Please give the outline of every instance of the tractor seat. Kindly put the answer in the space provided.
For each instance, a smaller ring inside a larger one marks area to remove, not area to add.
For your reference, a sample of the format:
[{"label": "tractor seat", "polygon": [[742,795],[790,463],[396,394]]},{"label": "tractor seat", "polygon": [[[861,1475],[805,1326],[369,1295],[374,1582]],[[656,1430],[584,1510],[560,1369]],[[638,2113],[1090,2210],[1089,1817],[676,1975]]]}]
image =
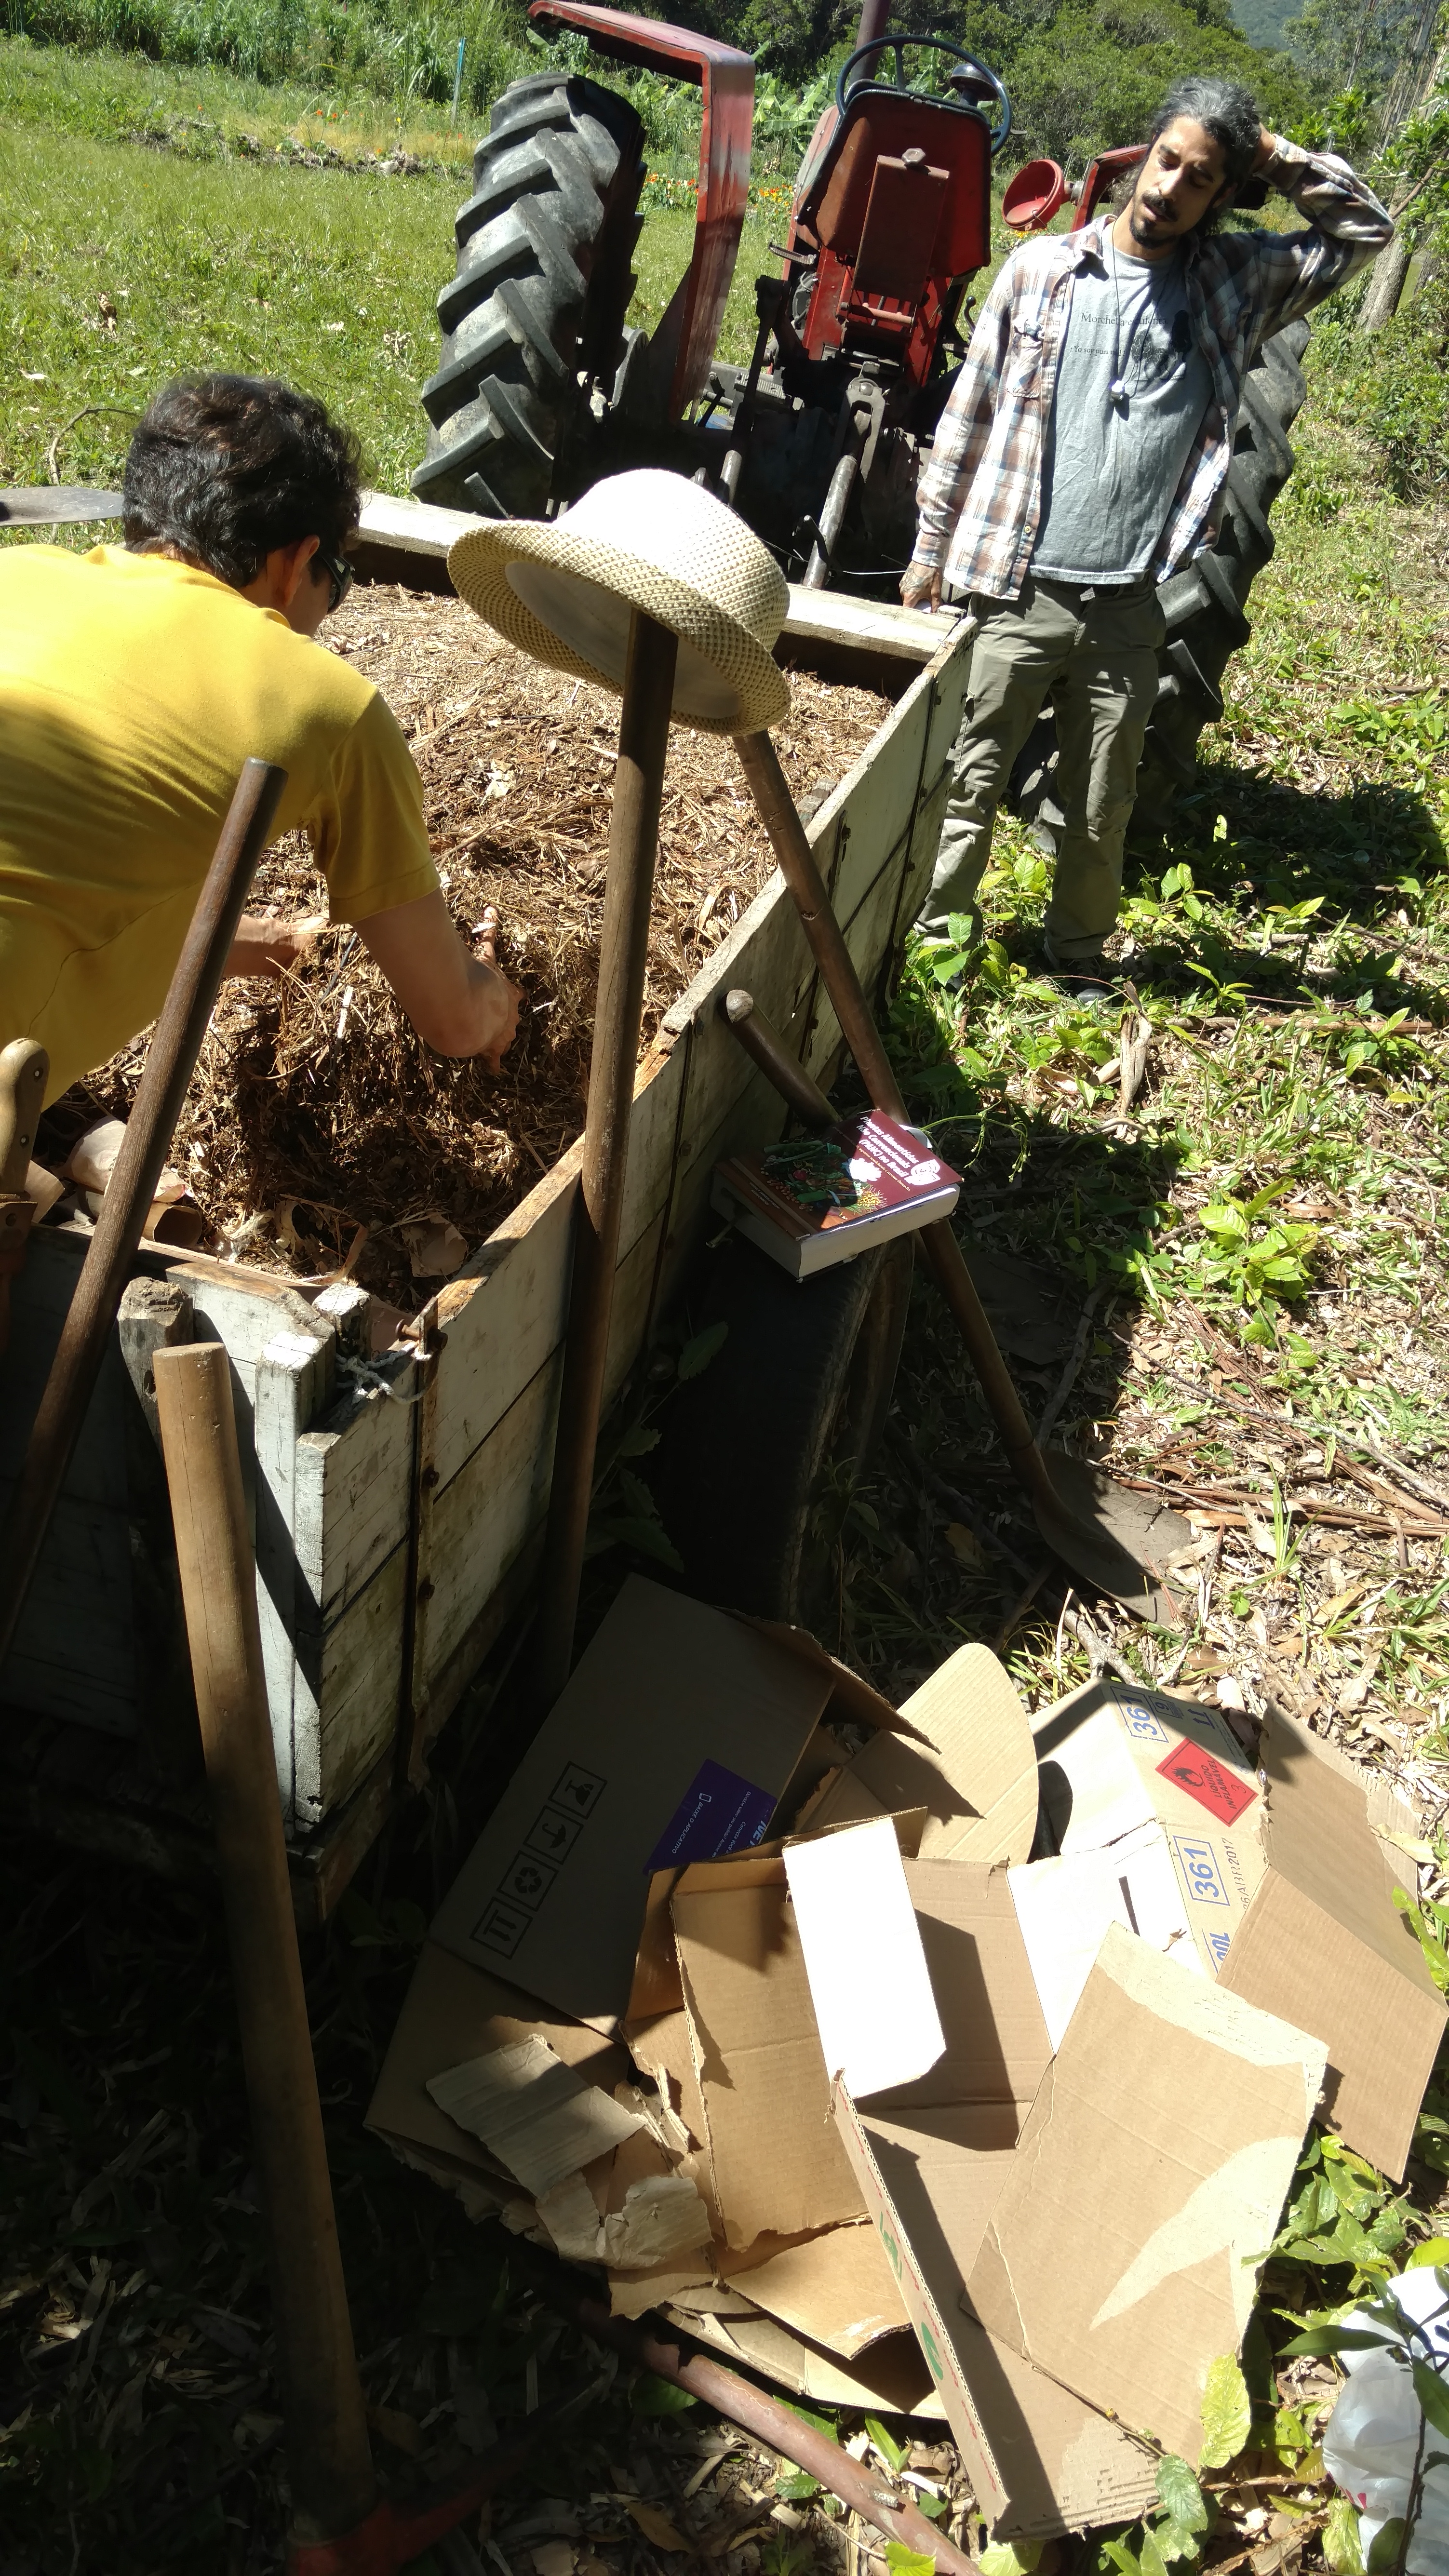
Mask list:
[{"label": "tractor seat", "polygon": [[796,203],[795,221],[844,264],[867,275],[893,267],[906,247],[900,227],[913,236],[907,262],[942,278],[954,278],[987,265],[990,255],[991,130],[980,111],[872,83],[855,90]]}]

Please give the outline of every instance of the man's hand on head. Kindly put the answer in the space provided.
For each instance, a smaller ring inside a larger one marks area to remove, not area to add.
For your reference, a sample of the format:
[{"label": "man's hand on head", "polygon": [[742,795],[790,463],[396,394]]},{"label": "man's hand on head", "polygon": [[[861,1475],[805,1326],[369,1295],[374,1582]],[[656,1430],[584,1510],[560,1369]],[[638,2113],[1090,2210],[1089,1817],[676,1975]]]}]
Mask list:
[{"label": "man's hand on head", "polygon": [[1252,175],[1257,176],[1263,172],[1276,153],[1278,146],[1278,136],[1265,127],[1261,129],[1258,149],[1254,162]]},{"label": "man's hand on head", "polygon": [[900,593],[903,604],[909,608],[922,608],[934,612],[941,607],[943,587],[943,575],[940,568],[921,565],[912,562],[901,578]]}]

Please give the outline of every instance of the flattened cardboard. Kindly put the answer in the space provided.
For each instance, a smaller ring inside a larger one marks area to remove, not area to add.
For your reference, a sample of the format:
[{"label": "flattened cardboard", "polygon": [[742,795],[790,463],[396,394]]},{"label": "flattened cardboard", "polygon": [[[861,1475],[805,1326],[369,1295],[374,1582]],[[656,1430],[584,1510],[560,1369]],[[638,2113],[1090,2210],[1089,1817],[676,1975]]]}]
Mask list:
[{"label": "flattened cardboard", "polygon": [[472,2057],[427,2078],[427,2089],[445,2115],[480,2139],[493,2158],[536,2198],[547,2194],[644,2127],[639,2117],[563,2062],[546,2041],[532,2033],[527,2038]]},{"label": "flattened cardboard", "polygon": [[[1154,2462],[1146,2448],[979,2326],[961,2307],[961,2292],[1011,2170],[1020,2123],[1050,2062],[1050,2043],[1004,1871],[924,1858],[903,1862],[916,1924],[891,1946],[892,1991],[906,1997],[910,2026],[920,2027],[918,1986],[932,1988],[946,2048],[892,2093],[859,2102],[842,2082],[835,2087],[836,2122],[987,2521],[1003,2537],[1051,2534],[1094,2522],[1129,2520],[1155,2496]],[[816,1958],[827,1953],[840,1897],[807,1876],[796,1893],[804,1943]],[[784,1862],[794,1875],[801,1847],[787,1846]]]},{"label": "flattened cardboard", "polygon": [[[497,2169],[478,2139],[445,2115],[426,2092],[427,2079],[464,2060],[539,2035],[557,2055],[610,2094],[632,2071],[624,2050],[592,2029],[547,2010],[534,1999],[486,1971],[468,1965],[429,1942],[424,1945],[369,2106],[366,2125],[393,2141],[421,2150],[451,2166],[491,2173]],[[515,2186],[504,2184],[505,2197]]]},{"label": "flattened cardboard", "polygon": [[1206,1975],[1162,1828],[1151,1822],[1133,1830],[1101,1852],[1083,1851],[1036,1861],[1008,1873],[1012,1897],[1053,2046],[1059,2047],[1110,1925],[1115,1922],[1196,1973]]},{"label": "flattened cardboard", "polygon": [[525,1758],[439,1912],[432,1938],[471,1963],[504,1974],[576,2019],[612,2032],[628,2006],[648,1888],[648,1864],[676,1820],[699,1805],[699,1775],[708,1761],[779,1801],[831,1695],[832,1673],[744,1624],[635,1576],[628,1579]]},{"label": "flattened cardboard", "polygon": [[[842,2075],[854,2094],[872,2094],[909,2080],[944,2054],[945,2040],[928,1975],[903,1988],[892,1972],[893,1961],[914,1930],[912,1908],[893,1824],[884,1816],[843,1833],[830,1833],[790,1846],[786,1858],[789,1888],[796,1909],[816,2027],[827,2075]],[[829,1941],[811,1950],[810,1926],[829,1920]]]},{"label": "flattened cardboard", "polygon": [[1187,1970],[1114,1925],[1022,2130],[965,2291],[970,2307],[986,2329],[1066,2386],[1195,2464],[1202,2443],[1201,2402],[1208,2367],[1217,2356],[1236,2352],[1251,2310],[1259,2258],[1274,2235],[1323,2076],[1322,2044]]},{"label": "flattened cardboard", "polygon": [[921,1855],[988,1865],[998,1860],[1025,1861],[1031,1849],[1038,1809],[1036,1754],[1029,1719],[1009,1674],[987,1647],[964,1645],[906,1701],[900,1713],[912,1735],[883,1731],[872,1738],[811,1810],[810,1825],[821,1827],[922,1806],[928,1810]]},{"label": "flattened cardboard", "polygon": [[1265,1728],[1263,1749],[1268,1791],[1265,1843],[1269,1869],[1233,1945],[1219,1983],[1250,2001],[1302,2022],[1327,2041],[1328,2075],[1320,2117],[1355,2149],[1394,2179],[1403,2179],[1421,2101],[1444,2033],[1446,2010],[1410,1925],[1393,1905],[1392,1890],[1405,1884],[1369,1823],[1363,1786],[1343,1756],[1328,1761],[1317,1739],[1276,1710]]},{"label": "flattened cardboard", "polygon": [[724,2262],[724,2279],[743,2288],[755,2304],[782,2323],[850,2362],[886,2335],[909,2331],[910,2322],[875,2228],[866,2220],[841,2226],[752,2264],[747,2256]]},{"label": "flattened cardboard", "polygon": [[673,2322],[735,2363],[755,2368],[807,2401],[908,2416],[927,2422],[941,2422],[943,2412],[915,2338],[906,2330],[873,2343],[849,2366],[761,2311],[745,2315],[692,2311],[686,2303],[668,2305],[663,2312]]},{"label": "flattened cardboard", "polygon": [[858,2187],[832,2121],[831,2094],[782,1861],[748,1856],[687,1871],[673,1893],[674,1922],[716,2198],[728,2246],[744,2251],[764,2234],[793,2236],[864,2215]]}]

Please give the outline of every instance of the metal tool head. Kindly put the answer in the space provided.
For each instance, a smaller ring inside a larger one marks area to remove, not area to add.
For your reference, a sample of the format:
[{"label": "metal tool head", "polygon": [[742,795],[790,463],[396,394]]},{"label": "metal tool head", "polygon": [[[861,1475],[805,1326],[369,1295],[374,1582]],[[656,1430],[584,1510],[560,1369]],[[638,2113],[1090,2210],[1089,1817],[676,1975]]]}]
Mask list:
[{"label": "metal tool head", "polygon": [[1166,1575],[1167,1562],[1194,1544],[1192,1526],[1156,1496],[1126,1488],[1100,1470],[1055,1449],[1045,1454],[1054,1500],[1037,1499],[1034,1512],[1043,1538],[1081,1582],[1118,1600],[1137,1617],[1152,1624],[1177,1625]]}]

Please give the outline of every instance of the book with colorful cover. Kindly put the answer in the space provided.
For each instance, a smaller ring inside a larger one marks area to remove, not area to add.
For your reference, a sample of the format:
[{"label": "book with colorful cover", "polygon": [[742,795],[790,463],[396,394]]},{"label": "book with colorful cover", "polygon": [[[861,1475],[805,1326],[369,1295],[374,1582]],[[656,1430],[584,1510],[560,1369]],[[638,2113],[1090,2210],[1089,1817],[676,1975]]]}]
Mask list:
[{"label": "book with colorful cover", "polygon": [[839,1120],[829,1129],[725,1160],[715,1168],[711,1205],[799,1280],[853,1257],[866,1247],[947,1217],[955,1207],[961,1178],[937,1155],[928,1136],[876,1111]]}]

